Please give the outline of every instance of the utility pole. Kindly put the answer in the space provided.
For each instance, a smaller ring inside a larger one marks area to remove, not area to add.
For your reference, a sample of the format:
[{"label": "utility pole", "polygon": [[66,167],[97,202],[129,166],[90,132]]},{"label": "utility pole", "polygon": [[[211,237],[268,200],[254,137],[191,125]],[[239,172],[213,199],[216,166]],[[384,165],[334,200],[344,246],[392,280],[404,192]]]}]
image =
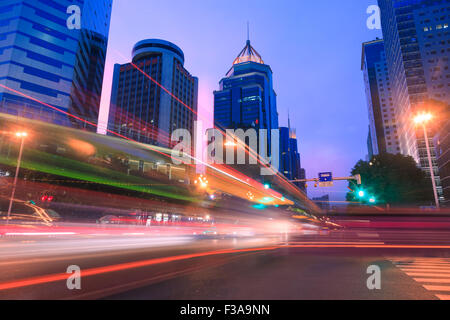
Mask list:
[{"label": "utility pole", "polygon": [[9,223],[12,207],[15,195],[17,184],[18,177],[22,158],[25,140],[26,136],[27,138],[27,133],[25,132],[19,132],[15,135],[20,138],[21,138],[20,150],[19,152],[16,170],[11,196],[10,200],[9,205],[6,224],[8,225]]}]

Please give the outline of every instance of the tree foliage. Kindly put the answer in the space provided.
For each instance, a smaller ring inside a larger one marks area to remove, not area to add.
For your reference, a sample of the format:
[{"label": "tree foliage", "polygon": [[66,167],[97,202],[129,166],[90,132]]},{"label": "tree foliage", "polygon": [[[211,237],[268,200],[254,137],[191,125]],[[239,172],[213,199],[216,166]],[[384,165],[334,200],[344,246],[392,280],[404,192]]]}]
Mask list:
[{"label": "tree foliage", "polygon": [[[355,166],[352,171],[353,175],[360,174],[362,178],[362,188],[366,194],[373,196],[377,199],[377,203],[381,203],[393,205],[428,205],[433,201],[433,197],[431,180],[417,165],[413,158],[409,156],[395,155],[386,153],[372,158],[369,162],[360,160]],[[347,201],[360,201],[355,184],[350,183],[350,188],[356,191],[347,193]]]}]

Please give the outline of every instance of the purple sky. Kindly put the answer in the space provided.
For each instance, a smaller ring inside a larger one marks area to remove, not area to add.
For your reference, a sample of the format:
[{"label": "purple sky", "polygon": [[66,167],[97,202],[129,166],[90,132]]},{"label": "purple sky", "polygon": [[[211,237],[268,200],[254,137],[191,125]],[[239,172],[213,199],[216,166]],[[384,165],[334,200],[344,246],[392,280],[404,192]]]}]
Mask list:
[{"label": "purple sky", "polygon": [[[219,81],[229,69],[234,59],[245,44],[247,34],[246,25],[250,21],[250,37],[253,45],[274,72],[274,87],[277,93],[280,125],[287,126],[288,108],[291,116],[291,125],[296,128],[303,165],[306,169],[308,178],[316,177],[318,172],[333,171],[335,176],[347,176],[355,163],[367,154],[366,142],[368,126],[368,120],[363,78],[360,68],[361,60],[361,43],[381,36],[381,31],[368,29],[365,24],[368,17],[366,10],[369,5],[376,4],[376,0],[336,0],[318,1],[294,0],[229,0],[225,1],[197,0],[114,0],[101,110],[101,120],[107,117],[110,98],[113,64],[129,62],[133,45],[140,40],[150,38],[165,39],[178,45],[185,52],[185,66],[190,73],[199,78],[199,110],[204,117],[212,118],[213,102],[213,90],[217,90]],[[315,189],[310,185],[308,196],[318,196],[329,193],[334,200],[344,200],[346,189],[346,182],[337,182],[334,188]]]}]

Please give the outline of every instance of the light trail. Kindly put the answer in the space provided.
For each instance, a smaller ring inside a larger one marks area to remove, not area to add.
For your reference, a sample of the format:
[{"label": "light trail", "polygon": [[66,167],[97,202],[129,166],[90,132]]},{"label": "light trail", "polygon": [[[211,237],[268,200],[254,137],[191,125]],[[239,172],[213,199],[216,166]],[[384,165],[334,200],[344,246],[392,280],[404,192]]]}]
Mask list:
[{"label": "light trail", "polygon": [[[82,122],[92,126],[98,128],[98,124],[89,121],[81,118],[51,105],[41,101],[28,95],[4,85],[0,83],[0,87],[15,93],[36,102],[52,109]],[[209,167],[235,180],[253,187],[253,188],[258,189],[255,185],[252,185],[247,182],[240,179],[236,177],[231,174],[217,168],[198,159],[191,155],[185,154],[196,163],[200,163]],[[170,154],[162,152],[156,148],[154,148],[146,144],[142,144],[147,148],[159,154],[169,158],[173,160],[181,160],[174,157]],[[139,143],[139,142],[135,140],[108,129],[106,129],[107,132],[113,134],[118,137],[122,138],[126,140],[134,142]],[[187,163],[184,161],[180,161],[186,165],[193,167],[196,166],[191,163]]]},{"label": "light trail", "polygon": [[[81,271],[81,276],[85,277],[122,271],[173,262],[198,258],[213,256],[243,253],[254,253],[268,251],[273,251],[278,249],[295,248],[371,248],[400,249],[450,249],[450,246],[430,245],[384,245],[360,244],[357,243],[353,244],[321,245],[320,244],[302,245],[281,245],[257,248],[237,249],[229,249],[190,254],[139,261],[108,266],[87,269]],[[11,281],[0,283],[0,290],[8,290],[66,280],[72,275],[65,273],[60,273],[51,275],[41,276]],[[444,278],[445,282],[450,280]]]},{"label": "light trail", "polygon": [[[171,257],[159,258],[135,262],[121,264],[103,267],[87,269],[82,271],[81,275],[84,277],[132,269],[151,266],[165,263],[191,259],[212,256],[228,254],[243,253],[263,251],[275,250],[279,247],[272,247],[245,249],[234,249],[214,251],[194,254],[190,254]],[[8,282],[0,283],[0,290],[5,290],[18,288],[53,282],[67,280],[70,276],[70,274],[64,273],[57,274],[37,277]]]}]

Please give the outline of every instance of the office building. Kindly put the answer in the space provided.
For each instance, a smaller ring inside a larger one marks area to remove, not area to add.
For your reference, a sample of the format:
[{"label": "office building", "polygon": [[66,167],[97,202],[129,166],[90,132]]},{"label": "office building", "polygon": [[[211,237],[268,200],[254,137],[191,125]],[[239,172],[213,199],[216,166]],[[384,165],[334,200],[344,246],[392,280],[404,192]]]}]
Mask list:
[{"label": "office building", "polygon": [[132,62],[121,65],[115,64],[108,127],[113,131],[142,143],[153,144],[165,147],[171,147],[174,143],[170,141],[171,133],[177,129],[188,129],[193,140],[194,134],[194,122],[197,118],[198,88],[198,79],[190,74],[184,67],[184,53],[179,47],[168,41],[156,39],[139,41],[132,50]]},{"label": "office building", "polygon": [[[448,68],[448,58],[450,54],[450,0],[377,0],[381,10],[381,19],[387,63],[393,100],[396,112],[396,119],[401,153],[412,156],[427,173],[434,169],[436,176],[436,182],[440,199],[444,201],[436,159],[436,150],[432,147],[433,168],[429,167],[423,131],[415,125],[413,119],[416,114],[430,110],[429,101],[433,99],[449,104],[450,72]],[[435,127],[429,126],[430,145],[435,132]]]},{"label": "office building", "polygon": [[362,50],[362,61],[361,68],[363,72],[367,101],[369,120],[369,132],[368,151],[369,157],[384,153],[391,153],[393,154],[400,153],[398,130],[396,121],[395,108],[391,91],[391,84],[387,66],[383,40],[378,39],[374,41],[363,43]]},{"label": "office building", "polygon": [[257,130],[262,129],[268,129],[268,145],[271,145],[270,133],[272,129],[278,129],[278,117],[276,100],[276,94],[273,88],[272,70],[269,65],[265,64],[261,56],[252,46],[249,39],[244,48],[235,59],[231,68],[226,75],[220,82],[220,90],[214,92],[214,121],[216,126],[222,129],[246,129],[253,128]]},{"label": "office building", "polygon": [[440,110],[444,110],[440,113],[440,118],[441,120],[438,127],[437,133],[434,138],[434,145],[436,146],[437,158],[437,163],[439,171],[439,175],[441,180],[444,198],[443,205],[449,208],[450,204],[450,104]]},{"label": "office building", "polygon": [[330,202],[330,198],[328,194],[320,197],[316,197],[312,199],[322,210],[326,211],[330,211],[331,209]]},{"label": "office building", "polygon": [[[296,180],[305,179],[306,172],[301,166],[301,162],[300,155],[298,151],[298,143],[295,129],[291,129],[289,124],[289,127],[280,127],[280,167],[279,171],[289,180]],[[296,182],[295,184],[302,190],[306,193],[306,184],[303,182]]]},{"label": "office building", "polygon": [[[0,4],[0,82],[4,87],[0,87],[0,112],[36,119],[53,123],[96,131],[96,128],[68,116],[64,112],[97,124],[106,54],[112,6],[112,0],[85,0],[81,1],[63,0],[56,1],[48,0],[2,0]],[[74,14],[80,18],[80,24],[70,25]],[[68,13],[68,7],[75,5],[77,9]]]}]

